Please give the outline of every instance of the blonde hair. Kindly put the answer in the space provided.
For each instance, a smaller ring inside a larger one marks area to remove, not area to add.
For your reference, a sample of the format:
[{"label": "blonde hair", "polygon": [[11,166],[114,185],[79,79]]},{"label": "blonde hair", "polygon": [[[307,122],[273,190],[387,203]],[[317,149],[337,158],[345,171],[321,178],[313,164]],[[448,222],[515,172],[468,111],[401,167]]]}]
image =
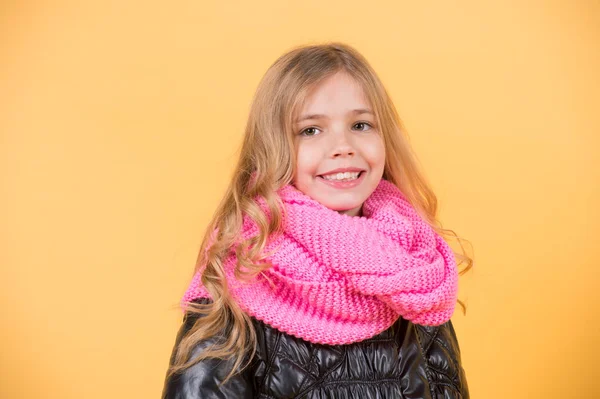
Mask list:
[{"label": "blonde hair", "polygon": [[[420,170],[418,161],[409,144],[409,140],[391,99],[379,78],[367,61],[356,49],[342,42],[297,46],[279,57],[266,72],[259,84],[252,101],[238,163],[226,192],[205,232],[194,272],[205,266],[200,280],[214,300],[210,304],[185,303],[189,314],[197,313],[202,315],[179,343],[168,375],[180,372],[206,358],[234,359],[233,367],[223,382],[247,366],[256,348],[256,337],[251,318],[239,308],[228,292],[223,265],[226,256],[233,246],[245,215],[251,217],[259,227],[260,233],[254,238],[235,247],[238,262],[234,271],[238,278],[249,278],[269,268],[269,263],[259,263],[264,257],[262,251],[270,234],[281,231],[282,204],[275,191],[291,181],[296,163],[292,122],[311,89],[327,78],[341,71],[348,73],[360,84],[373,109],[384,140],[386,157],[383,178],[397,185],[421,215],[444,238],[454,237],[458,240],[463,253],[455,253],[458,265],[466,264],[460,275],[465,273],[473,266],[473,260],[467,256],[460,238],[451,230],[443,228],[437,218],[437,198]],[[189,359],[194,346],[201,341],[220,334],[222,339],[194,359]],[[269,206],[270,220],[253,199],[257,196],[262,197]],[[465,313],[467,307],[458,299]],[[242,366],[244,357],[249,360]]]}]

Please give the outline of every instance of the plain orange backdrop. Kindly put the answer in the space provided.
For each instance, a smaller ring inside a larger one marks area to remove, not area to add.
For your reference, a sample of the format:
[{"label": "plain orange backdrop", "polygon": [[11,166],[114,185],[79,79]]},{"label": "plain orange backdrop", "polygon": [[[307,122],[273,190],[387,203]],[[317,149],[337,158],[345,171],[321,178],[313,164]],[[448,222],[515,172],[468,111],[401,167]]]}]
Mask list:
[{"label": "plain orange backdrop", "polygon": [[181,313],[175,308],[189,281],[203,231],[225,189],[237,154],[252,93],[269,64],[294,45],[336,40],[347,42],[363,53],[378,72],[392,96],[439,201],[442,224],[472,242],[475,268],[460,280],[459,298],[468,304],[466,317],[458,306],[453,318],[473,399],[599,397],[599,218],[600,4],[596,1],[315,1],[107,1],[13,1],[0,5],[0,227],[0,311],[2,315],[0,370],[0,398],[36,398],[87,399],[159,397]]}]

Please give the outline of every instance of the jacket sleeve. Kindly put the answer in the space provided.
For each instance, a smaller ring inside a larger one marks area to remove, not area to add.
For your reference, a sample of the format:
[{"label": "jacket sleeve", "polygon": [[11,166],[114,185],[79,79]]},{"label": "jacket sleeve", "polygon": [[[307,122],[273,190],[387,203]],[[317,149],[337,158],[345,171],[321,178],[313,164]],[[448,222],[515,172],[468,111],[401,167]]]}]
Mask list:
[{"label": "jacket sleeve", "polygon": [[[219,386],[232,368],[234,360],[224,360],[209,358],[201,361],[177,374],[165,377],[162,399],[184,399],[249,398],[253,398],[252,365],[248,366],[242,373],[235,374],[224,384]],[[176,338],[169,365],[173,364],[177,348],[181,340],[192,327],[198,315],[186,314]],[[214,337],[198,343],[192,351],[191,358],[194,358],[218,339]]]},{"label": "jacket sleeve", "polygon": [[457,374],[457,379],[461,395],[463,399],[469,399],[470,397],[469,389],[465,370],[462,364],[459,342],[453,325],[450,319],[446,324],[448,328],[450,335],[451,346],[455,348],[454,351],[454,357],[456,362]]},{"label": "jacket sleeve", "polygon": [[435,386],[436,396],[469,399],[470,395],[465,371],[462,363],[460,347],[454,327],[450,319],[445,323],[436,327],[429,327],[419,326],[422,343],[432,380]]},{"label": "jacket sleeve", "polygon": [[[439,326],[430,326],[408,323],[414,327],[414,338],[403,340],[404,349],[407,354],[414,354],[414,347],[418,348],[421,354],[422,361],[419,366],[419,373],[424,372],[428,383],[427,389],[429,393],[427,397],[436,398],[469,399],[470,395],[465,371],[462,362],[459,343],[451,319]],[[409,384],[422,382],[416,378],[408,378]],[[407,396],[414,397],[425,397],[425,392],[420,392],[421,396]]]}]

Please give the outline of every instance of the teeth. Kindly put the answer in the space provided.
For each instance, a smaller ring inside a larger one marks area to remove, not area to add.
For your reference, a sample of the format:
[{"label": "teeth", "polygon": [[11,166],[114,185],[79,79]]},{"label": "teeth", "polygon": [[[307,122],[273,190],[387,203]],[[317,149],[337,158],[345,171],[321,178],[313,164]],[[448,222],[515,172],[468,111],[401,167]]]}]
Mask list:
[{"label": "teeth", "polygon": [[353,180],[357,178],[360,173],[361,172],[344,172],[346,173],[341,173],[325,175],[322,177],[327,180],[333,180],[337,181],[346,180]]}]

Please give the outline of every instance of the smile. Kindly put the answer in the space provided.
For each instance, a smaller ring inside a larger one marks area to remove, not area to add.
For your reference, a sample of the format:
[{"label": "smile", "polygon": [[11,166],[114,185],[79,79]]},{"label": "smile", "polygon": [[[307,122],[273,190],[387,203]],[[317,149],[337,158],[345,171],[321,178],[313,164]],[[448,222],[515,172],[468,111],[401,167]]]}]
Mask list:
[{"label": "smile", "polygon": [[351,188],[357,186],[363,179],[364,181],[365,171],[359,172],[349,172],[333,174],[328,175],[324,176],[317,176],[318,180],[319,180],[331,187],[343,189],[346,188]]},{"label": "smile", "polygon": [[350,181],[355,179],[359,176],[361,172],[345,172],[341,173],[334,173],[326,175],[321,176],[326,180],[333,181],[331,180],[340,181]]}]

